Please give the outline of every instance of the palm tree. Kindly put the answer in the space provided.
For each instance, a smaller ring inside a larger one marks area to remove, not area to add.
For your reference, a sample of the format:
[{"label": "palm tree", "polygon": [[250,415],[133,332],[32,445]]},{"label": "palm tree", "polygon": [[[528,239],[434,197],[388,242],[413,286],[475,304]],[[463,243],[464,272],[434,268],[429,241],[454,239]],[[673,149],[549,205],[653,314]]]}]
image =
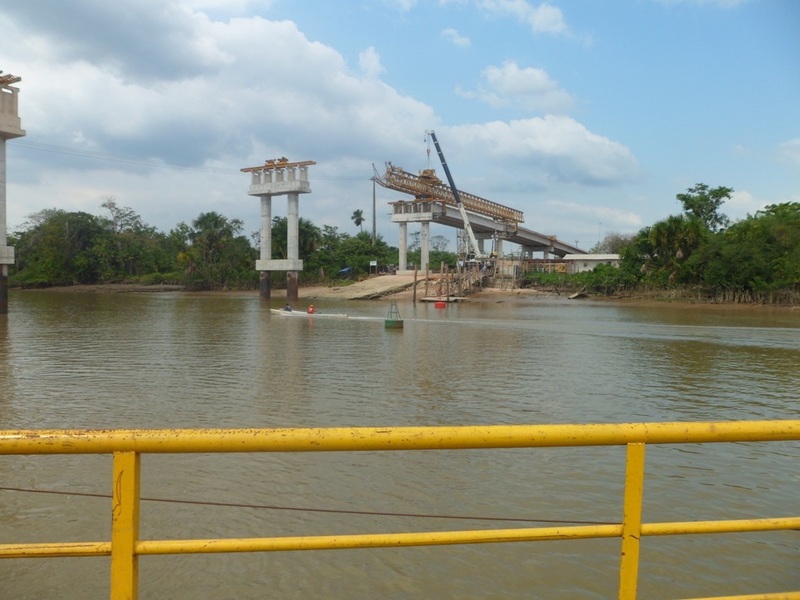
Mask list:
[{"label": "palm tree", "polygon": [[362,224],[365,219],[363,216],[363,211],[360,209],[354,211],[353,215],[351,217],[357,227],[358,226],[363,232]]}]

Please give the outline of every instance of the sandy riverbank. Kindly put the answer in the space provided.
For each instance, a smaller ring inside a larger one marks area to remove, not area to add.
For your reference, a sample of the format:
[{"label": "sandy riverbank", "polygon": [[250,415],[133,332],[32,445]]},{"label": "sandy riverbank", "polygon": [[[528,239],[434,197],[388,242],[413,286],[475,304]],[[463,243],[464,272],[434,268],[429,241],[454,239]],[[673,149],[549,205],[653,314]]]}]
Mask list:
[{"label": "sandy riverbank", "polygon": [[[385,275],[372,278],[346,285],[327,286],[321,285],[300,287],[298,294],[300,298],[305,300],[324,299],[347,300],[366,300],[390,297],[400,299],[411,299],[414,295],[414,276],[398,275]],[[145,285],[144,284],[100,284],[50,287],[36,290],[50,293],[162,293],[187,291],[181,285]],[[526,296],[549,296],[557,294],[528,289],[503,290],[494,288],[487,288],[469,295],[470,299],[489,299],[503,297]],[[427,286],[424,280],[418,279],[416,283],[416,294],[418,299],[428,295],[434,295],[436,290],[434,282],[429,282]],[[243,291],[190,292],[202,295],[205,294],[258,295],[258,290]],[[273,289],[270,296],[277,299],[286,298],[286,289]]]},{"label": "sandy riverbank", "polygon": [[[343,301],[356,300],[373,300],[390,298],[402,301],[412,300],[414,293],[414,277],[405,275],[383,275],[346,285],[328,286],[321,285],[300,287],[298,295],[300,300],[309,302],[330,299]],[[736,310],[800,310],[800,307],[753,304],[716,303],[684,298],[653,295],[631,295],[627,296],[589,296],[588,301],[595,301],[642,306],[647,305]],[[185,287],[177,285],[101,284],[41,288],[37,290],[52,293],[156,293],[185,292]],[[468,295],[469,302],[500,302],[538,298],[566,298],[565,292],[560,294],[554,290],[544,290],[528,288],[502,289],[496,288],[485,288]],[[429,282],[427,291],[424,280],[418,279],[416,296],[418,300],[426,296],[435,296],[434,282]],[[241,291],[189,292],[200,295],[210,295],[223,294],[241,296],[258,296],[258,290]],[[286,289],[272,289],[271,297],[279,301],[286,298]],[[587,301],[579,298],[576,302]]]}]

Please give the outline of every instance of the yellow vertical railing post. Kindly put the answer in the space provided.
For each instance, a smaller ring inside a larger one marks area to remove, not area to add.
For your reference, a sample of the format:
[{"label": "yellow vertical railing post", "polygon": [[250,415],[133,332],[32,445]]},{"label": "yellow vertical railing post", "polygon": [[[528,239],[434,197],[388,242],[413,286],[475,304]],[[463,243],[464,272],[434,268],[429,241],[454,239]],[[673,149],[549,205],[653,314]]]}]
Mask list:
[{"label": "yellow vertical railing post", "polygon": [[111,539],[111,600],[138,600],[138,557],[135,550],[139,532],[140,478],[140,454],[136,452],[115,452],[113,462],[112,524]]},{"label": "yellow vertical railing post", "polygon": [[645,455],[645,443],[629,443],[627,447],[626,470],[622,529],[619,600],[635,600],[637,592],[640,545],[641,534]]}]

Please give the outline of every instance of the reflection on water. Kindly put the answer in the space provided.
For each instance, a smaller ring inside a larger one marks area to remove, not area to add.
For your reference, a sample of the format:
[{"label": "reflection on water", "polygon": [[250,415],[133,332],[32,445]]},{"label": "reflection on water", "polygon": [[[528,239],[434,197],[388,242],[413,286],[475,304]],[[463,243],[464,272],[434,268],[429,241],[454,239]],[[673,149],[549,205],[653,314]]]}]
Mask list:
[{"label": "reflection on water", "polygon": [[[404,331],[384,330],[384,302],[321,306],[321,310],[351,313],[352,320],[292,319],[271,315],[257,297],[174,294],[61,294],[30,292],[12,294],[9,315],[0,319],[0,428],[154,428],[504,424],[797,418],[800,353],[800,320],[797,313],[637,307],[567,301],[519,299],[458,304],[441,311],[428,304],[400,305]],[[235,504],[231,506],[143,502],[142,538],[231,537],[521,527],[537,521],[617,521],[622,507],[623,448],[302,455],[144,456],[143,497]],[[616,596],[618,541],[592,541],[355,551],[142,558],[140,598],[261,597],[266,591],[279,598],[535,597],[606,598]],[[651,521],[800,515],[796,444],[649,447],[644,516]],[[640,596],[653,599],[799,589],[796,533],[645,540]],[[0,491],[0,528],[6,541],[107,540],[108,499]],[[108,564],[106,559],[0,560],[4,598],[107,598]],[[87,493],[109,493],[110,457],[0,457],[0,479],[5,487]],[[516,519],[520,521],[451,519],[447,516]]]}]

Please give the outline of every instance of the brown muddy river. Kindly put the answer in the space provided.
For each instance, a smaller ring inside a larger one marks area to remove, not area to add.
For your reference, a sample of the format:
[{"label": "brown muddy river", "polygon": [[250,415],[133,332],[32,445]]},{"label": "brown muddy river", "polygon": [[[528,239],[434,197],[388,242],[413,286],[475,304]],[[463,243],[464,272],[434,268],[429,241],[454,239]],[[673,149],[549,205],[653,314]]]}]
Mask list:
[{"label": "brown muddy river", "polygon": [[[628,306],[587,301],[520,298],[454,304],[440,311],[431,304],[399,304],[405,327],[400,333],[383,328],[389,302],[319,302],[318,311],[350,313],[352,319],[305,320],[272,315],[256,296],[199,296],[187,294],[62,294],[11,291],[9,315],[0,317],[0,429],[49,428],[203,428],[443,425],[797,419],[800,414],[800,311]],[[142,503],[141,539],[245,537],[528,527],[537,522],[620,521],[624,448],[276,455],[164,455],[143,457],[142,496],[183,501]],[[617,593],[619,540],[592,540],[347,551],[145,557],[140,560],[141,599],[252,598],[483,598],[613,599]],[[800,516],[800,445],[796,443],[650,446],[644,500],[645,521]],[[639,598],[656,599],[800,590],[800,532],[645,538],[642,549]],[[83,494],[110,494],[111,460],[108,456],[1,456],[0,465],[0,543],[110,540],[110,499]],[[109,558],[0,559],[0,599],[108,599]]]}]

